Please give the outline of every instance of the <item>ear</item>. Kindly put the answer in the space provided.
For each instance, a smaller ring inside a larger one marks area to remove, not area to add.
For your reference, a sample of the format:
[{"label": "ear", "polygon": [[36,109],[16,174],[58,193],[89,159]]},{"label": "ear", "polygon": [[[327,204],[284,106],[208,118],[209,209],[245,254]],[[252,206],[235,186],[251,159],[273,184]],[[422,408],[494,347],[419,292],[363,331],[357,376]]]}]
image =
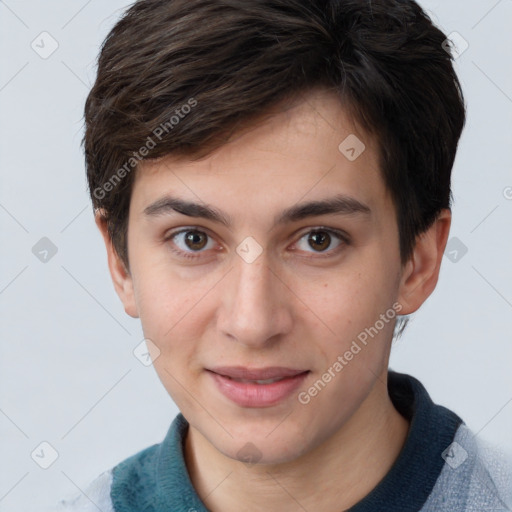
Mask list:
[{"label": "ear", "polygon": [[447,241],[451,223],[451,210],[443,209],[434,222],[425,232],[418,236],[412,256],[403,268],[400,283],[398,302],[402,305],[401,315],[407,315],[417,311],[434,290],[437,283],[442,259]]},{"label": "ear", "polygon": [[125,312],[133,318],[139,317],[136,304],[132,278],[127,268],[115,249],[107,229],[107,223],[106,218],[102,209],[98,209],[95,213],[95,222],[99,229],[104,241],[106,247],[108,259],[108,265],[114,287],[124,306]]}]

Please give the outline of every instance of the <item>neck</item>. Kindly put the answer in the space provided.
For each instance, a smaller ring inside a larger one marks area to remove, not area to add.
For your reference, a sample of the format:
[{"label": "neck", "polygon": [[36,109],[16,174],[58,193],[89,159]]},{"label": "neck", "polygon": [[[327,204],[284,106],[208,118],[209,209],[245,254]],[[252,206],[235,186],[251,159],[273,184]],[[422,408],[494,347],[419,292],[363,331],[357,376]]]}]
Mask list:
[{"label": "neck", "polygon": [[225,456],[217,450],[196,430],[190,425],[185,444],[185,459],[191,480],[198,494],[211,512],[225,512],[266,510],[295,511],[301,508],[319,512],[348,509],[362,499],[382,480],[397,458],[407,436],[409,424],[394,407],[388,395],[386,370],[376,382],[371,392],[353,416],[333,435],[311,451],[290,462],[276,465],[260,464],[249,466]]}]

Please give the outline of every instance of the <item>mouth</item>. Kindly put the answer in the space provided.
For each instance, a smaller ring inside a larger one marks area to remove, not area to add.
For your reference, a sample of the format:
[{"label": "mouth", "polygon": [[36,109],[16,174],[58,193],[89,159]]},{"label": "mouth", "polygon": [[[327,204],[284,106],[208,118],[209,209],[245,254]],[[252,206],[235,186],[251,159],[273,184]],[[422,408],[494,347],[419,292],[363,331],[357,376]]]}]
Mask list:
[{"label": "mouth", "polygon": [[288,377],[275,378],[273,379],[256,380],[242,379],[233,378],[228,376],[222,376],[232,380],[239,382],[248,383],[265,384],[269,384],[283,380]]},{"label": "mouth", "polygon": [[207,373],[211,376],[220,392],[231,401],[242,407],[269,407],[277,404],[285,400],[299,387],[311,370],[296,369],[283,367],[270,367],[259,369],[251,369],[243,367],[216,367],[218,368],[207,369]]},{"label": "mouth", "polygon": [[298,375],[310,371],[303,369],[297,369],[285,367],[268,367],[260,369],[252,369],[240,366],[226,367],[215,367],[208,370],[214,373],[236,380],[245,381],[274,380],[297,376]]}]

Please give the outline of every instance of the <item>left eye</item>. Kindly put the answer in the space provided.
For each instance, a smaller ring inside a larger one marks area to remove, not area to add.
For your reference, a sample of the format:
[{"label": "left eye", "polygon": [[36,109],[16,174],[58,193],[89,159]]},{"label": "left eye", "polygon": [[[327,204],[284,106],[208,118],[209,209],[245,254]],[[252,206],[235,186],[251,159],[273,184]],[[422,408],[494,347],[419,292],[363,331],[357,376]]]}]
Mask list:
[{"label": "left eye", "polygon": [[[300,239],[297,245],[300,245],[300,241],[304,241],[309,247],[314,249],[314,252],[328,252],[326,251],[332,244],[333,238],[338,239],[338,244],[331,250],[334,250],[344,243],[348,243],[347,237],[340,233],[329,229],[319,229],[312,230],[304,234]],[[301,249],[309,252],[307,249]]]}]

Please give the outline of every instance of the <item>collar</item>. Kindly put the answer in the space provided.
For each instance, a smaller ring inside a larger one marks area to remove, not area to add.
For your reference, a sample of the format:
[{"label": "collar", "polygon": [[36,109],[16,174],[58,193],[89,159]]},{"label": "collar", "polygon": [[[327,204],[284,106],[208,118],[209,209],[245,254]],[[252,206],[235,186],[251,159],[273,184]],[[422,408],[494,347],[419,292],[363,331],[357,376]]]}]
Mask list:
[{"label": "collar", "polygon": [[[418,512],[429,496],[444,465],[441,454],[451,443],[462,421],[456,414],[442,406],[434,404],[422,384],[412,376],[388,371],[388,388],[391,400],[397,410],[410,421],[410,428],[405,444],[393,466],[382,480],[370,493],[347,512]],[[113,468],[113,480],[111,490],[111,498],[116,512],[208,512],[193,486],[186,467],[184,455],[184,442],[189,424],[180,412],[173,421],[162,443],[153,445],[130,457]]]},{"label": "collar", "polygon": [[455,413],[442,406],[434,404],[423,385],[412,376],[391,371],[388,374],[388,391],[393,404],[400,414],[410,421],[410,429],[403,447],[393,466],[381,481],[370,493],[346,512],[418,512],[428,498],[445,464],[442,453],[452,442],[458,428],[462,421]]}]

